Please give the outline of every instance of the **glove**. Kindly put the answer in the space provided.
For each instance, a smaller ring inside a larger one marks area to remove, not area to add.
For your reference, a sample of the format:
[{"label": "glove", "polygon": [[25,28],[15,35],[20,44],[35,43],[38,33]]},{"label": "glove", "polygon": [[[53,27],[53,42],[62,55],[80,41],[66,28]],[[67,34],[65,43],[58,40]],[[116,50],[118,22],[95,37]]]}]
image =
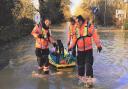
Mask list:
[{"label": "glove", "polygon": [[40,35],[39,33],[38,38],[44,38],[41,33]]},{"label": "glove", "polygon": [[57,46],[57,44],[55,43],[53,43],[53,47],[56,48]]},{"label": "glove", "polygon": [[98,47],[97,49],[97,53],[98,51],[100,53],[102,49],[102,47]]}]

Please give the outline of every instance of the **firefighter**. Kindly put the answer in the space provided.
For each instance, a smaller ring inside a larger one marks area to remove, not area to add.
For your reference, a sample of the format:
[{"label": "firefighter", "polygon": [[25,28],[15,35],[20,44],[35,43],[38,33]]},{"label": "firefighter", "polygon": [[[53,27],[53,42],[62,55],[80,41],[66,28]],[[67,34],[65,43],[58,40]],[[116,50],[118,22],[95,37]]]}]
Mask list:
[{"label": "firefighter", "polygon": [[41,22],[43,23],[36,24],[34,28],[31,33],[34,37],[36,41],[35,45],[36,51],[35,52],[37,57],[37,61],[39,66],[38,69],[40,74],[41,73],[43,69],[44,74],[49,74],[49,61],[48,57],[49,53],[49,48],[48,44],[51,43],[56,44],[51,35],[50,30],[49,32],[50,20],[47,18],[46,18]]},{"label": "firefighter", "polygon": [[[93,39],[97,47],[98,52],[100,53],[102,49],[101,42],[99,38],[99,35],[97,33],[97,29],[95,29],[94,24],[89,22],[89,18],[85,20],[81,15],[77,16],[78,22],[78,28],[76,32],[77,36],[76,47],[77,45],[77,60],[78,70],[78,74],[79,78],[81,78],[82,79],[85,75],[86,72],[86,77],[90,77],[93,78],[93,54],[92,39]],[[68,49],[71,50],[71,48]]]}]

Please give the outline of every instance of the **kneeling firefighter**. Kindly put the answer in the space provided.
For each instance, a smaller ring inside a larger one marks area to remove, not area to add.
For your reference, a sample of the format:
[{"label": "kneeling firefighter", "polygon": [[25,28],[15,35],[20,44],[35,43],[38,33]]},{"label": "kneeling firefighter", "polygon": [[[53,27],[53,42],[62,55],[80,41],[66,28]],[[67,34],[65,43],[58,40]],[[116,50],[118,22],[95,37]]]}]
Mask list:
[{"label": "kneeling firefighter", "polygon": [[[76,43],[77,49],[77,58],[78,72],[78,76],[82,78],[83,76],[84,78],[85,72],[85,67],[86,69],[86,77],[90,77],[93,78],[93,54],[92,39],[93,39],[97,47],[99,53],[100,51],[101,53],[102,48],[100,40],[96,30],[93,23],[92,24],[88,21],[90,20],[86,20],[80,15],[77,17],[78,21],[78,27],[76,31],[78,32],[76,32],[77,34],[77,39]],[[69,50],[71,49],[73,48],[69,48]]]},{"label": "kneeling firefighter", "polygon": [[32,32],[31,33],[34,37],[36,41],[35,45],[36,51],[35,52],[37,57],[37,61],[39,66],[38,69],[40,74],[43,69],[44,73],[45,74],[49,74],[49,61],[48,57],[49,53],[49,48],[48,44],[51,43],[55,44],[54,40],[53,39],[49,30],[50,22],[50,20],[46,18],[42,21],[42,24],[41,22],[38,24],[36,24]]}]

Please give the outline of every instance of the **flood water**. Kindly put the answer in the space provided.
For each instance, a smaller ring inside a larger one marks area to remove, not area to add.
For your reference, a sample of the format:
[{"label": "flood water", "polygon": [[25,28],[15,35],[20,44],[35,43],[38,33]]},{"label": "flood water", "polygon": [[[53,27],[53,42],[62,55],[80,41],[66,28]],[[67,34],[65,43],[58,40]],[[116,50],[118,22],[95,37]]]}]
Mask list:
[{"label": "flood water", "polygon": [[[85,88],[77,85],[76,82],[76,76],[75,78],[76,73],[73,69],[69,69],[61,70],[61,74],[57,74],[53,75],[48,77],[50,78],[35,78],[31,76],[33,70],[36,70],[37,66],[36,57],[34,51],[35,51],[34,44],[34,40],[32,36],[28,36],[26,37],[21,39],[16,42],[9,44],[1,49],[0,56],[0,63],[1,67],[0,74],[0,89],[87,89]],[[93,89],[128,89],[128,31],[118,30],[98,30],[99,33],[102,41],[103,49],[101,53],[97,53],[96,47],[94,45],[94,71],[94,75],[96,79],[95,85]],[[67,27],[65,26],[61,26],[59,27],[55,27],[51,29],[52,31],[52,35],[57,39],[61,39],[66,47],[66,31]],[[52,72],[50,73],[53,73],[53,69]]]}]

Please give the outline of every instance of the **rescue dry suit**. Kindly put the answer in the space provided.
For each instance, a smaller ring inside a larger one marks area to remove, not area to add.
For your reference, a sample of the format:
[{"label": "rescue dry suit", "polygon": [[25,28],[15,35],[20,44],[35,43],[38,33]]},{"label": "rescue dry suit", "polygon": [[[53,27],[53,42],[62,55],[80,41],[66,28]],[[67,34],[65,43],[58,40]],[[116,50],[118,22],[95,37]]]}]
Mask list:
[{"label": "rescue dry suit", "polygon": [[[36,48],[47,49],[48,49],[48,44],[52,39],[50,35],[50,33],[48,29],[45,29],[40,26],[36,25],[33,30],[31,34],[33,35],[36,41],[35,46]],[[39,34],[42,34],[43,38],[39,38],[39,36],[38,38]]]},{"label": "rescue dry suit", "polygon": [[[34,37],[36,41],[35,45],[36,49],[36,53],[37,59],[39,66],[40,67],[45,71],[43,72],[47,72],[47,74],[49,70],[48,69],[49,65],[49,61],[48,57],[49,53],[49,47],[48,46],[49,42],[52,42],[53,41],[50,33],[48,27],[47,29],[45,24],[44,23],[42,27],[42,24],[39,25],[36,25],[31,33]],[[43,35],[40,37],[38,36]]]},{"label": "rescue dry suit", "polygon": [[88,24],[90,23],[85,21],[80,28],[77,28],[76,30],[77,42],[76,40],[77,52],[78,56],[77,57],[78,71],[78,75],[80,76],[84,76],[85,72],[85,67],[86,69],[86,76],[94,77],[93,76],[93,69],[92,64],[93,66],[93,53],[92,42],[92,38],[96,44],[97,47],[101,47],[101,43],[98,35],[96,29],[95,29],[93,24]]},{"label": "rescue dry suit", "polygon": [[101,43],[99,37],[97,33],[97,31],[94,26],[93,24],[90,24],[85,21],[83,25],[78,29],[76,30],[77,32],[76,31],[77,37],[78,38],[76,44],[77,46],[77,50],[80,51],[84,51],[92,49],[92,39],[93,39],[97,47],[101,47]]}]

